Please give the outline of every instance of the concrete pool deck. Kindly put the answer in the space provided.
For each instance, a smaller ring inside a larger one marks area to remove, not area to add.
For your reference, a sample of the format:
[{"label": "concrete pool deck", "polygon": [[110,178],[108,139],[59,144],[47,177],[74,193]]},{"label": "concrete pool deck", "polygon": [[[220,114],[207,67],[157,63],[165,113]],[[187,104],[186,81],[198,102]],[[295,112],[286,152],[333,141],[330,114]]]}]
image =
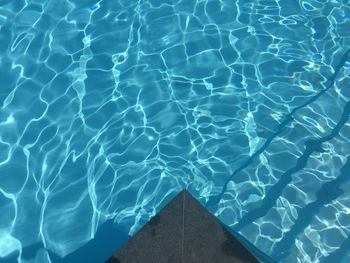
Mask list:
[{"label": "concrete pool deck", "polygon": [[246,248],[216,219],[196,200],[185,190],[177,196],[134,236],[128,242],[106,261],[108,263],[212,263],[218,262],[223,263],[248,263],[259,262],[251,252]]}]

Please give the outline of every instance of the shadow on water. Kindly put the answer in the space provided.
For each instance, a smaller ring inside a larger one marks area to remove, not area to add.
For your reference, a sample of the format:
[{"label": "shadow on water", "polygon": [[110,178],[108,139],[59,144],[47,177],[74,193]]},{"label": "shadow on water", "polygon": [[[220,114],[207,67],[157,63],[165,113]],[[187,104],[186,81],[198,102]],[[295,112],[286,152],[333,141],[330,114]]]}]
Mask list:
[{"label": "shadow on water", "polygon": [[[94,238],[77,250],[63,258],[53,253],[49,253],[50,258],[51,262],[60,263],[74,263],[81,262],[92,263],[105,262],[114,252],[128,241],[130,237],[125,231],[114,224],[112,220],[105,223],[100,227],[96,233]],[[23,249],[22,257],[27,260],[33,260],[37,254],[38,251],[43,248],[43,244],[39,243]],[[115,259],[114,263],[120,262],[116,259]],[[13,262],[11,261],[5,261],[8,262]]]},{"label": "shadow on water", "polygon": [[112,254],[129,240],[130,236],[121,228],[115,225],[112,220],[110,220],[101,226],[98,230],[94,238],[86,244],[76,251],[62,259],[54,255],[49,254],[53,262],[61,263],[92,262],[105,262],[108,258]]}]

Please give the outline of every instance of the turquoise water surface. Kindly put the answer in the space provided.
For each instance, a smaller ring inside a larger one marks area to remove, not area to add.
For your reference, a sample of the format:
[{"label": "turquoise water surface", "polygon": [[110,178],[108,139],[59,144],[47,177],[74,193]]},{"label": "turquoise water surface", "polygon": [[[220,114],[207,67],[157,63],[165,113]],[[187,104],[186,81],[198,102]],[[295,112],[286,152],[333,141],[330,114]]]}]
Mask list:
[{"label": "turquoise water surface", "polygon": [[[350,1],[346,0],[162,0],[0,0],[0,262],[59,262],[68,258],[94,239],[106,223],[113,221],[120,232],[118,247],[137,231],[179,192],[185,188],[232,231],[248,241],[248,246],[264,253],[270,262],[350,262]],[[106,260],[115,247],[111,251],[101,252]]]}]

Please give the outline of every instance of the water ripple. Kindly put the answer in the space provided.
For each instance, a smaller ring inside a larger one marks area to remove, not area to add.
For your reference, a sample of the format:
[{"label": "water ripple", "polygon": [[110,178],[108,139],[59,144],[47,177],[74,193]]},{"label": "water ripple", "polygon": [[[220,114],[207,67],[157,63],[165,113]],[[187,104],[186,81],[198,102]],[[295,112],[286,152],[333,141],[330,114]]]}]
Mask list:
[{"label": "water ripple", "polygon": [[120,237],[122,243],[137,231],[182,189],[186,188],[230,229],[249,241],[252,248],[260,250],[273,260],[280,262],[320,262],[349,261],[349,182],[345,176],[349,171],[350,127],[349,119],[350,49],[350,1],[302,1],[292,4],[287,1],[183,1],[125,1],[79,1],[75,0],[13,1],[0,1],[0,195],[0,206],[6,213],[0,214],[0,259],[22,262],[55,262],[67,258],[93,238],[105,222],[112,220],[126,233]]}]

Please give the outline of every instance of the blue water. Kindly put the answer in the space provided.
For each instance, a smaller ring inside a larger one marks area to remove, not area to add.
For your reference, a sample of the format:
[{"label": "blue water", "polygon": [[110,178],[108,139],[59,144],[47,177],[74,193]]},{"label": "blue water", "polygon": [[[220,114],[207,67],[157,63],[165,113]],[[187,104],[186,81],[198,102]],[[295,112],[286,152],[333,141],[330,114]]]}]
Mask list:
[{"label": "blue water", "polygon": [[[346,0],[273,1],[249,0],[230,1],[224,0],[99,0],[0,0],[0,262],[76,262],[97,246],[99,252],[83,262],[101,262],[125,242],[178,193],[185,188],[249,247],[272,262],[350,262],[350,2]],[[99,237],[105,244],[97,243]]]}]

